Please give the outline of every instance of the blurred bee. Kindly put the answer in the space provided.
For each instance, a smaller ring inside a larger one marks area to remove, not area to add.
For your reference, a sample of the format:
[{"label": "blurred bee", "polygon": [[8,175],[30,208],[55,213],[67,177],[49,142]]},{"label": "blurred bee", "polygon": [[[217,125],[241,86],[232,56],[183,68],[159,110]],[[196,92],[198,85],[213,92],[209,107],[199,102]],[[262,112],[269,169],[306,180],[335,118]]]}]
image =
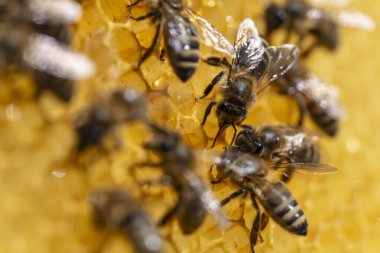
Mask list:
[{"label": "blurred bee", "polygon": [[81,55],[70,50],[67,45],[70,40],[68,29],[68,25],[79,19],[81,15],[81,8],[79,4],[68,0],[58,1],[30,0],[18,0],[14,1],[4,1],[0,2],[0,13],[2,13],[0,20],[0,73],[8,66],[13,66],[22,71],[31,71],[37,85],[38,93],[42,90],[47,89],[53,92],[57,97],[66,102],[70,100],[73,92],[73,81],[91,76],[94,71],[94,66],[88,59]]},{"label": "blurred bee", "polygon": [[122,123],[127,123],[133,121],[138,121],[145,122],[148,111],[148,102],[146,96],[134,89],[120,89],[104,94],[91,106],[81,115],[80,115],[77,123],[76,130],[79,139],[78,144],[78,150],[81,151],[91,146],[99,145],[104,137],[115,127]]},{"label": "blurred bee", "polygon": [[154,124],[149,124],[154,134],[154,138],[145,144],[145,149],[153,151],[160,158],[159,162],[155,162],[147,161],[140,164],[136,164],[130,168],[140,167],[161,168],[165,176],[165,181],[169,181],[171,185],[178,194],[178,198],[176,204],[163,217],[159,223],[160,227],[177,215],[180,228],[184,234],[190,234],[200,227],[208,212],[213,214],[219,224],[223,227],[227,224],[219,209],[219,203],[201,179],[195,172],[196,160],[193,152],[189,146],[185,144],[179,134],[170,130],[161,128]]},{"label": "blurred bee", "polygon": [[136,252],[147,253],[157,253],[162,252],[162,246],[163,242],[154,224],[150,220],[148,216],[140,207],[125,191],[118,188],[105,188],[94,192],[89,196],[89,201],[92,206],[96,225],[101,228],[105,228],[117,232],[123,233],[129,240]]},{"label": "blurred bee", "polygon": [[290,96],[295,99],[298,105],[300,113],[300,117],[298,121],[298,126],[302,126],[305,116],[310,115],[311,119],[315,122],[317,126],[321,128],[324,132],[330,136],[335,136],[337,133],[339,128],[339,124],[345,114],[338,100],[338,90],[334,87],[322,81],[314,74],[309,72],[304,65],[299,62],[291,68],[285,75],[277,80],[276,84],[280,89],[280,93]]},{"label": "blurred bee", "polygon": [[[239,196],[250,194],[253,206],[257,213],[251,229],[250,240],[252,252],[254,252],[254,247],[259,237],[261,238],[260,234],[268,223],[269,217],[284,229],[291,233],[304,236],[307,235],[308,224],[304,213],[290,192],[283,183],[275,181],[271,179],[272,166],[266,163],[258,156],[248,153],[241,153],[237,147],[230,147],[224,151],[216,162],[216,167],[218,172],[217,177],[213,179],[212,183],[218,183],[230,177],[231,182],[240,188],[221,201],[221,205],[225,205],[231,200]],[[327,165],[301,164],[286,164],[286,168],[298,169],[302,169],[316,173],[334,173],[336,169]],[[258,202],[260,203],[265,212],[262,212],[259,207]]]},{"label": "blurred bee", "polygon": [[235,41],[235,46],[232,46],[224,36],[215,30],[213,36],[219,48],[224,48],[226,53],[233,58],[231,65],[225,58],[221,59],[212,57],[205,60],[208,64],[216,66],[223,66],[228,69],[219,73],[206,88],[200,99],[206,97],[212,90],[217,83],[218,85],[218,91],[223,97],[222,101],[218,102],[212,101],[207,108],[201,126],[203,127],[213,106],[217,105],[216,112],[219,123],[219,129],[212,146],[214,146],[218,137],[223,130],[231,124],[235,131],[232,143],[236,134],[236,129],[235,125],[239,125],[246,117],[248,108],[255,103],[257,95],[273,81],[288,71],[293,65],[298,57],[299,51],[297,47],[293,45],[269,46],[265,40],[260,37],[254,22],[250,19],[246,19],[240,24]]},{"label": "blurred bee", "polygon": [[[314,42],[308,47],[301,48],[302,56],[305,57],[311,53],[316,47],[321,46],[331,50],[335,50],[339,42],[339,27],[346,27],[367,30],[373,30],[375,26],[373,21],[366,15],[358,11],[328,10],[312,5],[317,1],[293,0],[287,0],[283,6],[275,3],[268,4],[265,8],[266,37],[269,41],[273,33],[281,28],[285,28],[287,32],[285,40],[287,42],[289,41],[291,33],[294,32],[299,36],[299,45],[301,47],[306,37],[310,36],[314,38]],[[327,3],[333,3],[338,1],[324,1]]]},{"label": "blurred bee", "polygon": [[[238,134],[235,141],[235,146],[242,152],[252,153],[257,155],[261,158],[271,163],[279,165],[288,163],[309,164],[320,164],[320,151],[316,141],[317,141],[317,137],[301,131],[299,128],[286,125],[264,125],[256,128],[242,130]],[[282,181],[288,181],[290,178],[293,170],[289,168],[282,176]]]}]

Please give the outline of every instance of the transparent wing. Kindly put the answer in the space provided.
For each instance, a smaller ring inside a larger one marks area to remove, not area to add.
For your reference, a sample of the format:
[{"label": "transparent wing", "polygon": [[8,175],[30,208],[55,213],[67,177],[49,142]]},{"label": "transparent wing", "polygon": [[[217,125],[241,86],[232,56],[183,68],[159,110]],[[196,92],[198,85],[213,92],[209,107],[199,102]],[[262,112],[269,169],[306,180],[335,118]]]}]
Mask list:
[{"label": "transparent wing", "polygon": [[268,165],[272,168],[276,170],[276,172],[283,172],[287,170],[288,169],[292,169],[295,171],[299,171],[308,173],[323,174],[330,174],[335,173],[337,172],[337,168],[331,165],[326,164],[312,163],[283,163],[281,164],[276,164]]},{"label": "transparent wing", "polygon": [[352,28],[370,31],[375,29],[375,23],[372,18],[359,11],[351,10],[353,11],[338,11],[334,16],[339,25],[339,26],[343,27]]},{"label": "transparent wing", "polygon": [[212,25],[206,20],[189,8],[186,9],[186,10],[194,24],[196,24],[200,31],[199,35],[201,40],[204,44],[213,48],[218,51],[227,55],[233,58],[235,57],[235,50],[232,44]]},{"label": "transparent wing", "polygon": [[298,127],[287,125],[282,124],[280,125],[274,125],[275,129],[281,134],[279,135],[292,136],[300,134],[301,134],[308,137],[306,138],[311,138],[318,139],[322,136],[319,133],[315,132],[305,129]]},{"label": "transparent wing", "polygon": [[89,59],[82,55],[72,51],[57,41],[52,37],[44,35],[35,35],[30,38],[28,45],[25,49],[23,55],[23,59],[33,68],[61,78],[72,80],[76,80],[90,77],[94,74],[95,70],[93,63]]},{"label": "transparent wing", "polygon": [[232,69],[239,69],[239,71],[251,71],[256,68],[259,63],[261,62],[265,49],[264,41],[260,36],[256,27],[255,23],[250,19],[245,19],[239,26],[236,37],[235,44],[236,58],[233,63]]},{"label": "transparent wing", "polygon": [[220,202],[220,201],[216,199],[210,189],[208,189],[204,183],[200,178],[199,176],[198,176],[190,170],[186,170],[184,173],[184,176],[189,183],[190,186],[195,190],[202,202],[205,208],[209,213],[213,215],[215,219],[219,226],[223,228],[227,228],[228,224],[227,220],[224,216],[221,209]]},{"label": "transparent wing", "polygon": [[314,74],[310,72],[305,78],[297,79],[296,82],[296,89],[304,95],[308,99],[316,103],[319,107],[323,108],[326,113],[332,117],[337,119],[341,119],[345,117],[345,112],[339,101],[339,91],[336,87],[326,83]]},{"label": "transparent wing", "polygon": [[257,92],[259,93],[267,87],[269,83],[275,80],[279,77],[285,74],[296,62],[298,58],[300,51],[297,46],[289,44],[285,44],[280,46],[271,46],[266,48],[264,54],[263,59],[265,66],[264,72],[262,74],[259,79],[258,84]]},{"label": "transparent wing", "polygon": [[267,126],[269,127],[275,131],[285,140],[284,147],[282,148],[287,155],[287,150],[292,150],[296,147],[300,147],[304,145],[305,140],[315,143],[320,137],[318,134],[301,128],[288,125],[270,125],[272,126]]}]

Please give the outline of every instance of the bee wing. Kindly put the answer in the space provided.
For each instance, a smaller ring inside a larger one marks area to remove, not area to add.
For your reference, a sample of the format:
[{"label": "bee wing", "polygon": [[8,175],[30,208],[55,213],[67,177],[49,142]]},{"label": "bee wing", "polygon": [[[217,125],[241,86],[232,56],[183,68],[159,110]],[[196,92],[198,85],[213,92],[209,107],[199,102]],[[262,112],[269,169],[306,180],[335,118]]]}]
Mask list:
[{"label": "bee wing", "polygon": [[36,35],[31,37],[29,42],[23,53],[23,59],[33,68],[46,73],[62,78],[72,80],[76,80],[91,77],[94,73],[94,65],[88,58],[80,54],[73,52],[50,36],[42,35]]},{"label": "bee wing", "polygon": [[345,10],[347,11],[338,11],[334,16],[339,25],[339,26],[370,31],[374,30],[375,28],[375,24],[372,18],[371,18],[365,14],[359,11],[353,10],[349,10],[351,11]]},{"label": "bee wing", "polygon": [[239,26],[235,42],[236,59],[234,59],[232,69],[237,69],[240,71],[251,71],[256,68],[261,61],[265,50],[265,40],[262,39],[259,34],[255,24],[251,19],[245,19]]},{"label": "bee wing", "polygon": [[313,73],[309,73],[305,78],[297,79],[296,88],[302,94],[308,99],[316,103],[325,110],[327,114],[334,118],[339,119],[344,118],[345,114],[344,110],[339,102],[339,91],[336,87],[326,83]]},{"label": "bee wing", "polygon": [[76,21],[80,18],[82,14],[82,10],[81,5],[73,1],[69,0],[57,0],[53,1],[39,0],[27,0],[28,7],[31,13],[33,21],[39,24],[43,24],[47,23],[60,24],[72,23]]},{"label": "bee wing", "polygon": [[213,48],[218,51],[227,55],[233,58],[235,57],[235,50],[233,46],[225,37],[225,36],[206,20],[189,8],[188,7],[187,12],[191,20],[196,24],[200,31],[199,35],[204,44]]},{"label": "bee wing", "polygon": [[275,172],[283,172],[287,169],[292,169],[295,171],[307,172],[311,173],[324,174],[330,174],[335,173],[337,172],[337,168],[331,165],[326,164],[312,163],[284,163],[280,164],[273,164],[269,166],[277,171]]},{"label": "bee wing", "polygon": [[306,139],[316,142],[321,136],[320,134],[293,126],[287,125],[275,125],[270,127],[274,129],[279,133],[280,137],[281,136],[290,144],[294,147],[295,146],[302,145],[303,141]]},{"label": "bee wing", "polygon": [[191,187],[195,190],[203,204],[203,205],[208,212],[213,215],[215,219],[219,226],[223,228],[227,228],[228,224],[227,220],[224,216],[221,209],[220,202],[220,201],[216,199],[210,189],[208,189],[202,180],[196,174],[189,170],[188,170],[184,172],[184,176],[189,183]]},{"label": "bee wing", "polygon": [[264,53],[265,53],[263,61],[266,61],[266,67],[258,82],[257,94],[259,93],[267,87],[269,83],[275,80],[279,77],[286,73],[296,62],[298,58],[300,51],[297,46],[290,44],[285,44],[280,46],[271,46],[266,48]]}]

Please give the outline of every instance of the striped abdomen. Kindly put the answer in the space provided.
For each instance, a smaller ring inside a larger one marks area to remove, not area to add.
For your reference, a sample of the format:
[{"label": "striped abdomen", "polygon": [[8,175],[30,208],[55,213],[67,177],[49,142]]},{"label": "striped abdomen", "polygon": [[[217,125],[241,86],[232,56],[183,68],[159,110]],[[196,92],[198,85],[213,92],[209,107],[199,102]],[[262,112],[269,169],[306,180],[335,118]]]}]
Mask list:
[{"label": "striped abdomen", "polygon": [[262,205],[270,217],[278,223],[282,227],[288,231],[294,234],[301,235],[306,235],[308,225],[305,217],[303,212],[296,201],[291,194],[283,184],[279,183],[261,182],[255,190],[255,193],[259,200]]},{"label": "striped abdomen", "polygon": [[203,204],[197,193],[191,190],[183,190],[181,194],[181,207],[178,213],[178,221],[180,228],[185,235],[193,233],[196,230],[201,226],[205,218],[206,218],[207,212],[203,205]]},{"label": "striped abdomen", "polygon": [[325,132],[329,135],[331,136],[335,136],[338,130],[339,123],[339,119],[335,117],[330,116],[326,109],[319,106],[317,103],[313,102],[309,102],[307,105],[309,113],[314,122]]},{"label": "striped abdomen", "polygon": [[194,73],[198,65],[199,59],[199,44],[196,29],[188,19],[179,15],[174,14],[172,15],[168,15],[163,28],[165,43],[165,47],[167,52],[169,56],[169,60],[176,75],[183,81],[187,81]]},{"label": "striped abdomen", "polygon": [[289,152],[289,158],[291,160],[286,162],[297,163],[316,163],[314,164],[320,163],[320,152],[319,148],[315,142],[309,139],[305,138],[302,143],[297,147],[290,151]]}]

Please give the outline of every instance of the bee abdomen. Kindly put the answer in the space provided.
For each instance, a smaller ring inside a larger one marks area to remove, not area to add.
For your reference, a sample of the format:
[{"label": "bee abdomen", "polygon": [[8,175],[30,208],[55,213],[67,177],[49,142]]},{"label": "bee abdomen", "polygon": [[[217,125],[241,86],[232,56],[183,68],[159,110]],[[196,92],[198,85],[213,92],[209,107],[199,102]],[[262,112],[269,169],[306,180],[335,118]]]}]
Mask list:
[{"label": "bee abdomen", "polygon": [[206,217],[207,211],[205,210],[201,201],[195,193],[192,194],[192,195],[188,197],[190,199],[185,199],[183,203],[183,206],[179,212],[178,219],[179,224],[182,231],[185,235],[193,233],[193,232],[201,226],[203,222]]},{"label": "bee abdomen", "polygon": [[304,214],[297,202],[283,184],[279,183],[271,184],[267,183],[263,188],[262,186],[262,191],[257,195],[261,203],[266,211],[271,217],[274,220],[282,227],[288,231],[294,234],[301,235],[306,235],[308,225]]},{"label": "bee abdomen", "polygon": [[194,73],[198,65],[199,59],[199,44],[197,35],[196,30],[190,22],[190,21],[180,16],[176,15],[167,20],[164,28],[165,42],[165,46],[169,56],[169,60],[172,66],[174,71],[179,78],[183,81],[187,81]]},{"label": "bee abdomen", "polygon": [[146,253],[157,253],[161,252],[161,245],[162,243],[158,233],[154,225],[150,221],[147,216],[143,213],[136,211],[127,214],[123,219],[120,225],[120,229],[125,233],[131,242],[137,252]]},{"label": "bee abdomen", "polygon": [[325,109],[322,108],[315,103],[311,103],[307,106],[309,107],[309,112],[312,118],[317,125],[325,132],[329,135],[331,136],[335,136],[337,132],[339,123],[339,120],[335,118],[330,116]]}]

